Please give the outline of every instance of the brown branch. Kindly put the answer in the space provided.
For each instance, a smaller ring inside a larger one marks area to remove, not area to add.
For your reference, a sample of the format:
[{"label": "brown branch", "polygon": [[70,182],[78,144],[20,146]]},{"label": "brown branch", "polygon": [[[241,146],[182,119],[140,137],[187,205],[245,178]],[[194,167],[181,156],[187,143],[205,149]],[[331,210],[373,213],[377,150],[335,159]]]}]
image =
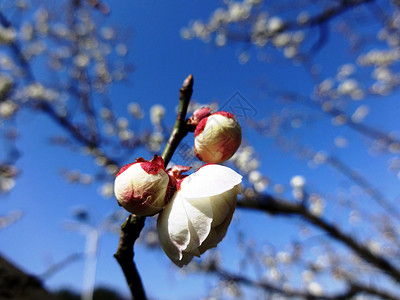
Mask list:
[{"label": "brown branch", "polygon": [[400,140],[396,138],[391,136],[385,132],[378,129],[362,123],[355,122],[343,111],[337,108],[333,108],[324,109],[323,106],[327,101],[318,102],[312,101],[310,106],[314,105],[320,108],[322,112],[329,115],[333,117],[337,117],[342,116],[344,117],[346,121],[344,125],[363,135],[372,139],[377,139],[385,143],[387,147],[392,143],[396,144],[400,144]]},{"label": "brown branch", "polygon": [[[380,297],[383,299],[392,300],[396,300],[400,299],[399,297],[391,294],[380,289],[370,286],[358,285],[360,284],[354,283],[352,287],[353,287],[353,289],[362,291],[363,293],[372,295]],[[342,298],[345,299],[349,299],[347,298]]]},{"label": "brown branch", "polygon": [[[293,30],[300,30],[306,28],[310,28],[319,26],[320,28],[328,23],[333,19],[339,16],[347,11],[352,8],[376,1],[374,0],[345,0],[338,3],[339,4],[334,4],[327,8],[321,13],[311,17],[307,21],[300,23],[296,20],[286,21],[281,27],[276,30],[272,31],[267,30],[259,33],[259,35],[269,39],[274,37],[283,32]],[[235,41],[247,42],[251,42],[253,40],[249,34],[237,32],[228,32],[227,37]]]},{"label": "brown branch", "polygon": [[277,214],[292,216],[299,216],[304,220],[327,233],[332,238],[340,242],[352,250],[366,262],[380,270],[385,274],[389,276],[397,282],[400,282],[400,270],[384,257],[375,254],[369,250],[367,246],[364,245],[348,234],[344,232],[338,227],[330,223],[324,219],[311,213],[304,205],[292,203],[282,199],[277,199],[270,195],[261,195],[254,198],[246,198],[239,202],[238,201],[238,206],[242,208],[261,210],[273,214]]},{"label": "brown branch", "polygon": [[[78,94],[77,96],[80,101],[82,105],[83,110],[86,115],[86,120],[88,131],[89,138],[93,141],[98,141],[100,137],[99,132],[99,127],[98,122],[95,111],[92,101],[92,83],[90,79],[88,73],[88,69],[84,70],[80,70],[80,75],[77,81],[77,85],[76,90]],[[81,1],[71,1],[71,6],[70,8],[71,12],[69,15],[69,24],[71,31],[73,35],[72,42],[72,57],[78,54],[82,50],[81,48],[82,40],[77,33],[78,32],[77,27],[78,22],[76,18],[78,16],[75,12],[79,9],[81,5]],[[71,82],[71,87],[74,87],[74,82]]]},{"label": "brown branch", "polygon": [[143,229],[146,217],[130,215],[128,217],[121,227],[120,238],[118,247],[117,251],[114,255],[123,271],[132,295],[134,300],[142,300],[147,299],[145,293],[141,279],[135,263],[133,259],[134,255],[133,247],[135,242],[139,236],[142,229]]},{"label": "brown branch", "polygon": [[[387,148],[391,143],[400,144],[400,140],[390,136],[388,133],[364,124],[355,122],[343,111],[336,108],[326,109],[323,108],[323,102],[309,101],[307,97],[291,92],[282,91],[282,93],[285,100],[291,101],[305,106],[312,109],[317,110],[329,116],[335,117],[340,116],[344,116],[347,121],[344,125],[364,136],[374,139],[378,139],[386,144]],[[364,176],[336,157],[327,154],[325,162],[351,180],[356,184],[362,188],[364,192],[368,195],[391,215],[400,220],[400,213],[396,206],[392,204],[378,188],[374,187],[372,183]],[[296,145],[291,148],[298,153],[307,152],[307,158],[311,158],[316,155],[316,151],[300,145]],[[262,134],[265,127],[258,122],[249,119],[248,124]],[[278,144],[285,144],[289,141],[282,137],[278,137],[277,140]],[[293,140],[288,143],[294,144]]]},{"label": "brown branch", "polygon": [[[130,215],[121,227],[121,231],[119,243],[115,256],[123,271],[132,294],[134,300],[139,300],[146,299],[146,297],[139,273],[134,262],[134,244],[144,226],[145,217]],[[172,156],[180,142],[188,133],[188,128],[185,121],[187,110],[191,97],[193,89],[193,76],[189,75],[185,80],[180,90],[179,99],[179,109],[174,128],[162,154],[165,166],[167,166]]]},{"label": "brown branch", "polygon": [[188,131],[187,124],[185,120],[188,106],[190,101],[193,90],[193,85],[194,81],[192,75],[189,75],[185,80],[180,90],[179,97],[179,106],[178,113],[173,130],[162,154],[165,166],[167,166],[172,156],[182,139],[187,135]]},{"label": "brown branch", "polygon": [[[135,263],[133,259],[134,255],[133,247],[135,242],[144,226],[145,217],[130,215],[121,227],[120,240],[115,256],[123,271],[134,299],[139,300],[146,299],[145,292]],[[185,121],[188,106],[191,97],[193,84],[193,76],[189,75],[184,82],[180,90],[179,109],[177,119],[171,136],[162,155],[166,166],[180,142],[189,131]],[[39,101],[36,108],[38,108],[45,113],[54,121],[69,133],[78,142],[88,147],[95,152],[101,152],[101,146],[95,137],[88,137],[83,133],[68,118],[58,114],[54,108],[48,103],[43,101]],[[20,65],[26,72],[26,80],[29,82],[37,82],[31,70],[29,63],[22,54],[21,48],[17,42],[12,42],[11,47]],[[0,11],[0,24],[6,27],[12,26],[11,24]],[[104,155],[106,159],[106,164],[112,164],[119,165],[119,163]],[[91,113],[86,107],[85,111]]]},{"label": "brown branch", "polygon": [[379,189],[374,187],[362,174],[353,169],[338,158],[331,156],[327,156],[327,163],[338,171],[340,172],[350,179],[355,183],[362,188],[362,190],[374,200],[390,214],[400,220],[400,214],[396,206],[395,206],[381,193]]},{"label": "brown branch", "polygon": [[315,295],[306,291],[286,288],[282,288],[265,280],[261,281],[257,281],[249,278],[243,275],[233,273],[226,270],[222,269],[214,264],[208,265],[204,268],[202,270],[207,272],[216,274],[225,280],[232,281],[236,283],[241,284],[255,288],[258,288],[270,293],[282,295],[286,298],[291,297],[313,300],[319,299],[320,300],[342,300],[349,299],[359,294],[368,294],[381,297],[382,299],[395,300],[400,300],[400,298],[396,296],[371,286],[366,286],[356,283],[349,282],[347,290],[334,294],[327,294]]},{"label": "brown branch", "polygon": [[[325,10],[320,14],[310,18],[308,21],[301,24],[302,27],[311,26],[309,27],[319,26],[326,23],[350,9],[370,2],[374,2],[376,0],[344,0],[337,4],[333,5]],[[300,26],[298,21],[294,21],[286,25],[290,28],[297,28]]]},{"label": "brown branch", "polygon": [[[40,109],[43,112],[64,129],[74,138],[74,140],[86,146],[95,153],[101,152],[101,146],[96,140],[89,138],[83,133],[79,130],[78,126],[75,125],[66,117],[57,113],[55,109],[48,103],[44,101],[38,101],[36,108]],[[29,63],[22,54],[21,47],[17,40],[10,44],[11,49],[15,56],[18,62],[26,74],[26,81],[36,83],[36,79],[30,67]],[[10,21],[6,18],[4,14],[0,11],[0,24],[6,27],[11,27],[12,25]],[[106,160],[106,165],[119,165],[119,163],[110,157],[102,153]]]},{"label": "brown branch", "polygon": [[[342,110],[333,107],[328,109],[324,109],[324,105],[325,101],[307,101],[308,97],[302,102],[302,97],[295,94],[285,94],[291,100],[311,108],[320,111],[329,116],[336,117],[343,116],[346,121],[344,125],[362,135],[372,139],[376,139],[384,143],[387,148],[392,144],[400,144],[400,140],[383,131],[365,124],[355,122]],[[327,163],[350,179],[362,188],[366,194],[367,194],[386,210],[390,214],[400,219],[400,214],[397,208],[388,201],[382,193],[376,188],[361,174],[353,169],[337,158],[331,156],[327,156]]]},{"label": "brown branch", "polygon": [[[393,143],[396,144],[400,144],[400,139],[392,136],[384,131],[366,124],[355,122],[352,119],[346,112],[336,107],[333,107],[328,100],[323,99],[322,97],[317,101],[312,100],[308,97],[302,95],[295,92],[285,91],[281,91],[281,96],[285,101],[291,101],[320,112],[328,116],[335,117],[343,117],[345,121],[343,125],[353,130],[358,133],[371,139],[376,139],[381,141],[385,143],[386,147]],[[276,95],[280,91],[275,91]]]}]

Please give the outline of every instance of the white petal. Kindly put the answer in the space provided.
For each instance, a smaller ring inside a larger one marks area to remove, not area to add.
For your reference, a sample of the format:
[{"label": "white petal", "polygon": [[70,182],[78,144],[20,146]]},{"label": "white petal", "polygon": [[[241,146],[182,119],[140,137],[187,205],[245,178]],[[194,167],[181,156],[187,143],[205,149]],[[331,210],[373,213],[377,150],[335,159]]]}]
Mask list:
[{"label": "white petal", "polygon": [[227,232],[227,231],[232,219],[234,211],[235,211],[235,207],[234,205],[228,213],[227,216],[222,223],[212,228],[215,230],[215,231],[217,235],[217,239],[218,243],[224,238]]},{"label": "white petal", "polygon": [[235,187],[219,195],[211,197],[210,201],[213,213],[213,218],[212,227],[218,226],[226,219],[228,215],[234,211],[236,204],[238,189]]},{"label": "white petal", "polygon": [[157,225],[158,239],[160,244],[169,258],[172,260],[177,259],[179,259],[181,255],[179,250],[172,242],[169,235],[168,230],[168,219],[169,215],[172,205],[167,205],[164,209],[159,215],[157,221]]},{"label": "white petal", "polygon": [[[177,266],[181,268],[183,266],[188,264],[192,259],[194,255],[193,255],[189,253],[183,252],[183,255],[181,259],[179,260],[170,259],[177,265]],[[199,256],[198,254],[197,256]]]},{"label": "white petal", "polygon": [[116,177],[114,185],[114,192],[117,199],[122,206],[126,202],[131,198],[134,191],[134,184],[133,179],[140,177],[146,176],[145,172],[142,169],[139,164],[134,164],[131,166],[118,176]]},{"label": "white petal", "polygon": [[206,198],[194,199],[184,199],[183,202],[189,222],[189,227],[191,234],[190,236],[191,238],[190,242],[185,251],[189,252],[202,244],[209,234],[211,228],[211,224],[213,220],[213,213],[212,208],[210,204],[210,198]]},{"label": "white petal", "polygon": [[180,193],[176,193],[174,198],[175,198],[172,202],[172,206],[171,211],[168,218],[168,232],[172,242],[177,246],[180,251],[185,250],[190,240],[190,233],[188,220],[183,202],[183,199]]},{"label": "white petal", "polygon": [[206,165],[201,168],[197,171],[184,179],[181,184],[181,188],[184,198],[188,199],[193,198],[203,198],[221,194],[237,185],[241,183],[243,177],[231,169],[227,167],[220,165],[212,164],[210,165]]},{"label": "white petal", "polygon": [[208,237],[198,249],[200,253],[201,254],[202,254],[207,250],[211,248],[217,247],[218,242],[218,235],[216,231],[212,228]]},{"label": "white petal", "polygon": [[209,235],[205,241],[203,243],[198,249],[200,253],[201,254],[202,254],[207,250],[211,248],[217,247],[218,243],[223,239],[226,234],[227,230],[232,219],[233,214],[236,206],[232,206],[226,217],[223,221],[222,223],[215,227],[212,227]]},{"label": "white petal", "polygon": [[193,249],[186,249],[184,253],[183,251],[184,257],[187,254],[189,254],[193,256],[191,257],[195,256],[200,257],[201,254],[199,250],[197,249],[199,248],[195,248]]},{"label": "white petal", "polygon": [[182,259],[182,251],[185,250],[190,241],[190,233],[188,219],[183,204],[182,199],[178,193],[176,193],[169,203],[160,214],[157,221],[157,229],[160,243],[166,253],[173,261]]}]

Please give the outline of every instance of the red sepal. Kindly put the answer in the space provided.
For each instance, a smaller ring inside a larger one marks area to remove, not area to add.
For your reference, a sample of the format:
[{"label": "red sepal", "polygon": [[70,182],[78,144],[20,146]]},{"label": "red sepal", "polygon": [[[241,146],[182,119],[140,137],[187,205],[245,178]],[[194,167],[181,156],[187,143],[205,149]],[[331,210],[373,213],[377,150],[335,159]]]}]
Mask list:
[{"label": "red sepal", "polygon": [[160,169],[164,169],[164,162],[161,156],[158,156],[156,154],[150,162],[146,161],[145,162],[141,162],[141,166],[144,171],[149,174],[156,174],[158,173]]},{"label": "red sepal", "polygon": [[233,118],[234,120],[234,115],[228,112],[224,111],[219,111],[217,112],[216,112],[212,115],[220,115],[224,116],[228,118]]},{"label": "red sepal", "polygon": [[208,117],[206,117],[202,119],[198,124],[195,129],[194,135],[195,137],[199,135],[201,133],[202,133],[206,125],[206,123],[208,119]]}]

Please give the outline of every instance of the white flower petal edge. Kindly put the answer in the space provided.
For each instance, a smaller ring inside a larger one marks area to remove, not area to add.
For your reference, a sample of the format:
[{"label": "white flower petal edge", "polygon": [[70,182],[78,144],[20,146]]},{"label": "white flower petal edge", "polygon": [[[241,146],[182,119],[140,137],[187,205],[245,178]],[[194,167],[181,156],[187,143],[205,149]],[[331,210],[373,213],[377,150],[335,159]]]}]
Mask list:
[{"label": "white flower petal edge", "polygon": [[[187,218],[182,216],[186,215],[183,206],[183,199],[177,192],[169,203],[159,215],[157,222],[157,226],[159,241],[168,257],[176,264],[177,264],[183,260],[183,255],[182,253],[189,243],[190,239],[190,231]],[[193,256],[191,254],[189,261]]]},{"label": "white flower petal edge", "polygon": [[157,223],[158,234],[160,243],[168,257],[179,267],[188,264],[194,256],[199,256],[210,248],[215,247],[222,240],[226,233],[235,209],[237,196],[240,190],[240,185],[242,177],[234,171],[227,167],[215,165],[206,165],[194,173],[183,180],[179,189],[169,203],[159,215]]},{"label": "white flower petal edge", "polygon": [[185,198],[199,198],[208,197],[220,194],[228,190],[241,183],[243,177],[237,173],[233,170],[228,167],[220,165],[214,164],[209,164],[203,166],[194,173],[184,179],[181,184],[181,189],[183,194]]}]

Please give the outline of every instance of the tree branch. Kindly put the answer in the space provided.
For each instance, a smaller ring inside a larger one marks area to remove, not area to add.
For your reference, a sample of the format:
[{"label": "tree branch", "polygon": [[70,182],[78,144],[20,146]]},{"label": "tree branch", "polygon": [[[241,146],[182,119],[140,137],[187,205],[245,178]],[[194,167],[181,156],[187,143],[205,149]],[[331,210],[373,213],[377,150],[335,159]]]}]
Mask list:
[{"label": "tree branch", "polygon": [[223,269],[213,264],[207,266],[202,270],[204,271],[215,274],[226,280],[232,281],[236,283],[241,284],[255,288],[258,288],[270,293],[282,295],[285,299],[289,297],[297,299],[302,298],[312,300],[342,300],[349,299],[359,294],[368,294],[380,297],[383,299],[394,300],[400,300],[400,298],[371,286],[366,286],[356,283],[349,282],[348,288],[344,291],[336,294],[315,294],[302,290],[298,290],[287,288],[283,288],[264,280],[262,281],[257,281],[242,275],[233,273]]},{"label": "tree branch", "polygon": [[[46,114],[48,116],[56,123],[64,129],[79,143],[86,146],[91,150],[94,150],[94,152],[102,152],[100,144],[96,140],[92,138],[88,138],[86,134],[81,132],[77,126],[72,123],[70,119],[57,113],[53,106],[48,103],[44,101],[39,101],[36,107]],[[26,81],[30,83],[36,83],[37,81],[32,71],[29,63],[26,59],[22,53],[21,48],[18,41],[14,41],[14,42],[10,44],[11,49],[18,62],[21,67],[25,72],[26,76]],[[0,10],[0,24],[7,28],[12,26],[11,22],[6,18],[4,14]],[[102,154],[106,160],[106,165],[118,165],[119,163],[113,159],[104,154]]]},{"label": "tree branch", "polygon": [[134,252],[133,247],[135,242],[139,236],[142,229],[143,229],[146,217],[137,216],[130,214],[121,227],[120,238],[118,247],[117,251],[114,255],[123,271],[132,295],[133,299],[138,300],[142,300],[147,299],[145,293],[141,279],[135,263],[133,259],[134,257]]},{"label": "tree branch", "polygon": [[[146,297],[142,282],[134,261],[134,244],[144,226],[144,224],[146,217],[140,216],[136,216],[131,214],[121,227],[120,239],[117,251],[114,255],[121,267],[123,271],[132,294],[133,299],[138,300],[146,299]],[[165,166],[167,166],[172,156],[180,142],[188,133],[188,128],[185,121],[187,110],[191,97],[193,89],[193,76],[189,75],[185,80],[180,90],[179,99],[179,108],[174,128],[162,154]]]},{"label": "tree branch", "polygon": [[261,195],[254,198],[246,198],[238,202],[238,206],[242,208],[263,210],[264,211],[273,214],[279,214],[291,216],[298,216],[309,223],[329,234],[331,237],[340,242],[352,250],[367,263],[383,271],[384,274],[388,275],[397,282],[400,282],[400,270],[386,259],[382,256],[377,255],[370,251],[367,246],[364,245],[348,234],[344,232],[338,227],[330,223],[324,219],[311,213],[304,205],[292,203],[282,199],[277,199],[270,195]]},{"label": "tree branch", "polygon": [[190,101],[193,90],[193,76],[189,75],[185,80],[180,90],[179,97],[179,108],[178,113],[173,130],[162,154],[165,166],[167,166],[172,156],[182,139],[187,135],[188,131],[187,124],[185,120],[188,106]]},{"label": "tree branch", "polygon": [[[333,117],[343,116],[346,121],[344,125],[364,136],[381,141],[387,148],[392,144],[400,144],[400,140],[390,136],[388,133],[365,124],[355,122],[343,111],[337,108],[323,109],[323,102],[309,101],[309,98],[305,97],[297,93],[282,91],[284,101],[291,101]],[[392,204],[378,188],[374,187],[372,183],[363,175],[355,170],[338,158],[331,155],[326,155],[326,163],[351,180],[363,189],[363,191],[375,201],[391,215],[400,220],[400,213],[396,206]],[[293,150],[299,153],[303,152],[307,152],[307,158],[311,158],[316,155],[316,151],[304,146],[299,145],[297,146],[292,146]],[[258,122],[249,119],[248,124],[262,134],[266,127]],[[283,137],[284,136],[280,136],[276,139],[279,144],[285,144],[289,143],[294,144],[294,142]]]},{"label": "tree branch", "polygon": [[[260,31],[258,34],[269,39],[273,38],[281,33],[286,31],[297,30],[308,28],[318,27],[325,26],[333,19],[339,16],[347,11],[352,8],[376,1],[374,0],[346,0],[342,1],[336,1],[338,2],[326,8],[325,10],[318,14],[309,18],[308,20],[302,23],[299,23],[298,20],[291,20],[286,22],[276,30],[272,31],[268,31],[268,28],[264,31]],[[235,41],[249,42],[253,41],[251,35],[247,33],[235,32],[227,32],[227,37]],[[326,42],[323,38],[319,38],[321,39],[317,43],[317,47],[321,49],[322,43]],[[317,49],[312,49],[313,52]]]}]

